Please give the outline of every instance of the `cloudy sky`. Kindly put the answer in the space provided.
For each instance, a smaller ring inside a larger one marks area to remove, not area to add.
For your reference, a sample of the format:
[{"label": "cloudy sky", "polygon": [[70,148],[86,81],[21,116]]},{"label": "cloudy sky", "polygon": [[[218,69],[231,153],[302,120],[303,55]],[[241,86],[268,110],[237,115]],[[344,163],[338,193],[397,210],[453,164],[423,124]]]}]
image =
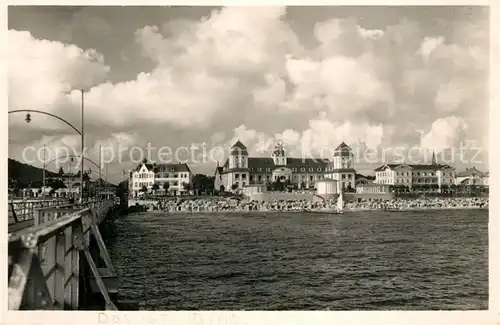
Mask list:
[{"label": "cloudy sky", "polygon": [[[209,153],[212,148],[225,148],[239,138],[253,155],[266,156],[277,139],[283,141],[290,156],[324,156],[343,141],[352,146],[360,156],[356,167],[362,172],[370,174],[381,161],[363,159],[364,150],[369,149],[381,160],[399,159],[394,151],[419,148],[418,158],[433,150],[446,159],[464,143],[470,147],[463,159],[455,158],[454,165],[459,169],[472,165],[488,170],[488,9],[481,7],[225,7],[10,7],[8,45],[9,109],[37,109],[58,115],[80,127],[80,95],[75,89],[85,89],[85,144],[88,157],[97,161],[99,145],[114,149],[115,161],[107,166],[110,179],[119,180],[122,171],[133,167],[130,157],[137,160],[140,154],[123,150],[118,164],[118,148],[168,147],[173,152],[180,147],[195,144]],[[67,147],[79,154],[79,138],[70,128],[59,121],[35,114],[31,123],[24,123],[24,114],[11,114],[9,118],[9,157],[23,161],[22,150],[27,147],[39,148],[46,144],[55,159],[55,148]],[[194,162],[189,162],[194,172],[212,173],[216,162],[197,148]],[[193,160],[184,150],[177,158]],[[151,158],[157,161],[158,149],[151,149]],[[35,158],[31,152],[24,156],[29,160]],[[222,159],[218,150],[215,158]]]}]

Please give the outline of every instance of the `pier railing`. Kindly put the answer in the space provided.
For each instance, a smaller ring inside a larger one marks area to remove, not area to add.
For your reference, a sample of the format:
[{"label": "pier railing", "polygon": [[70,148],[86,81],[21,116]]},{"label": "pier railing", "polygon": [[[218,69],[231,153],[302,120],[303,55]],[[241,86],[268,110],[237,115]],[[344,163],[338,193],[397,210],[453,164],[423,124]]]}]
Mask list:
[{"label": "pier railing", "polygon": [[68,204],[68,199],[64,198],[54,198],[56,199],[34,200],[10,200],[8,203],[9,208],[8,213],[9,224],[20,222],[28,220],[33,219],[36,211],[41,208],[58,206]]},{"label": "pier railing", "polygon": [[[9,276],[8,297],[9,310],[25,309],[29,310],[44,309],[79,309],[81,262],[86,263],[92,275],[91,280],[98,289],[104,299],[106,310],[117,310],[112,301],[105,282],[106,278],[116,278],[116,274],[100,233],[98,226],[115,203],[111,200],[98,202],[88,202],[86,207],[73,205],[57,208],[50,207],[39,209],[35,217],[33,226],[9,233]],[[105,268],[99,268],[89,250],[91,234],[97,243],[101,259],[105,263]]]}]

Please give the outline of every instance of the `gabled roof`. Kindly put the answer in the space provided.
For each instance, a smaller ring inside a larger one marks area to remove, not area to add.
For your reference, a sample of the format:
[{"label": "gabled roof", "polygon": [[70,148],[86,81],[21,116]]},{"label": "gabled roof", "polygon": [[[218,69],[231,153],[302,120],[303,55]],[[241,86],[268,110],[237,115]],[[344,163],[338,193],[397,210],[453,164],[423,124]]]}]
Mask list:
[{"label": "gabled roof", "polygon": [[466,170],[461,172],[457,173],[456,177],[469,177],[476,176],[483,177],[487,175],[474,167],[471,168],[466,168]]},{"label": "gabled roof", "polygon": [[375,171],[380,171],[384,170],[388,168],[390,169],[394,169],[402,164],[385,164],[380,166],[376,168],[375,167]]},{"label": "gabled roof", "polygon": [[151,171],[153,168],[153,164],[149,163],[141,163],[132,171],[136,172],[140,171],[140,170],[143,166],[143,165],[149,170],[147,171]]},{"label": "gabled roof", "polygon": [[247,149],[245,145],[243,145],[238,139],[237,142],[230,148],[238,148],[244,150],[246,150]]},{"label": "gabled roof", "polygon": [[346,148],[350,149],[350,147],[346,144],[344,143],[346,142],[342,142],[335,150],[340,150]]},{"label": "gabled roof", "polygon": [[223,167],[219,166],[217,166],[215,170],[215,175],[220,174],[223,172]]}]

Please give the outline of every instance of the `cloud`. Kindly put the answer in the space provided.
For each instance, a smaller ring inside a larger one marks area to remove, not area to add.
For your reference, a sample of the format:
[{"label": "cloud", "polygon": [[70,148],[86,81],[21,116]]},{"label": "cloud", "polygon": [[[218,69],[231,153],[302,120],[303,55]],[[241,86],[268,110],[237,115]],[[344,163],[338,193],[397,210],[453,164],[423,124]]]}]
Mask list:
[{"label": "cloud", "polygon": [[[485,97],[487,93],[488,49],[480,33],[487,33],[487,26],[473,24],[471,29],[462,29],[464,22],[449,27],[447,33],[430,33],[421,22],[404,20],[389,26],[369,27],[353,18],[318,21],[306,36],[297,34],[295,25],[287,20],[285,7],[230,7],[217,10],[199,20],[169,20],[163,25],[147,25],[134,31],[134,42],[144,57],[150,60],[155,68],[138,74],[134,79],[113,83],[105,79],[111,69],[96,50],[84,50],[72,45],[36,39],[26,32],[9,31],[9,109],[32,107],[67,117],[72,123],[79,124],[80,93],[65,95],[64,90],[85,86],[86,131],[90,133],[87,145],[94,148],[100,143],[124,141],[128,143],[137,142],[142,146],[149,142],[156,146],[208,142],[230,146],[238,137],[252,152],[265,154],[278,138],[285,141],[294,155],[306,150],[317,153],[324,147],[335,147],[342,141],[371,148],[406,143],[410,145],[444,147],[465,137],[483,139],[484,121],[475,117],[486,115]],[[71,130],[57,121],[44,120],[37,116],[35,121],[43,121],[44,132],[56,130],[70,134]],[[11,117],[12,130],[26,130],[43,124],[34,121],[27,127],[20,118]],[[421,140],[415,129],[425,130],[425,137]],[[314,39],[318,44],[310,45],[304,38]],[[21,141],[32,142],[35,136],[26,137]],[[122,53],[133,60],[134,56]]]},{"label": "cloud", "polygon": [[450,116],[449,117],[438,119],[432,123],[431,128],[427,134],[423,135],[420,144],[421,148],[435,151],[438,153],[446,149],[453,148],[458,148],[460,141],[465,140],[464,135],[468,127],[467,123],[461,117]]}]

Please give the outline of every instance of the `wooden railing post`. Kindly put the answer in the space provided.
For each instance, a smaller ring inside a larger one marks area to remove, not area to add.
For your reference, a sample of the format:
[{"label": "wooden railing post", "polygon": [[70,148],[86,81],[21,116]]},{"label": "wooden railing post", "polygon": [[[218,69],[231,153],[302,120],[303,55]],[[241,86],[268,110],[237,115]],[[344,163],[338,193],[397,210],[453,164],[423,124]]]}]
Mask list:
[{"label": "wooden railing post", "polygon": [[65,261],[66,257],[66,239],[65,232],[61,231],[55,238],[55,265],[56,269],[54,275],[54,291],[53,298],[57,308],[64,309],[65,303],[65,290],[66,270],[66,265]]},{"label": "wooden railing post", "polygon": [[84,245],[83,246],[84,239],[82,223],[78,222],[73,224],[71,228],[71,235],[72,249],[70,254],[71,256],[71,269],[70,292],[70,302],[72,310],[78,310],[79,306],[79,290],[80,268],[80,256],[79,252],[83,249]]}]

